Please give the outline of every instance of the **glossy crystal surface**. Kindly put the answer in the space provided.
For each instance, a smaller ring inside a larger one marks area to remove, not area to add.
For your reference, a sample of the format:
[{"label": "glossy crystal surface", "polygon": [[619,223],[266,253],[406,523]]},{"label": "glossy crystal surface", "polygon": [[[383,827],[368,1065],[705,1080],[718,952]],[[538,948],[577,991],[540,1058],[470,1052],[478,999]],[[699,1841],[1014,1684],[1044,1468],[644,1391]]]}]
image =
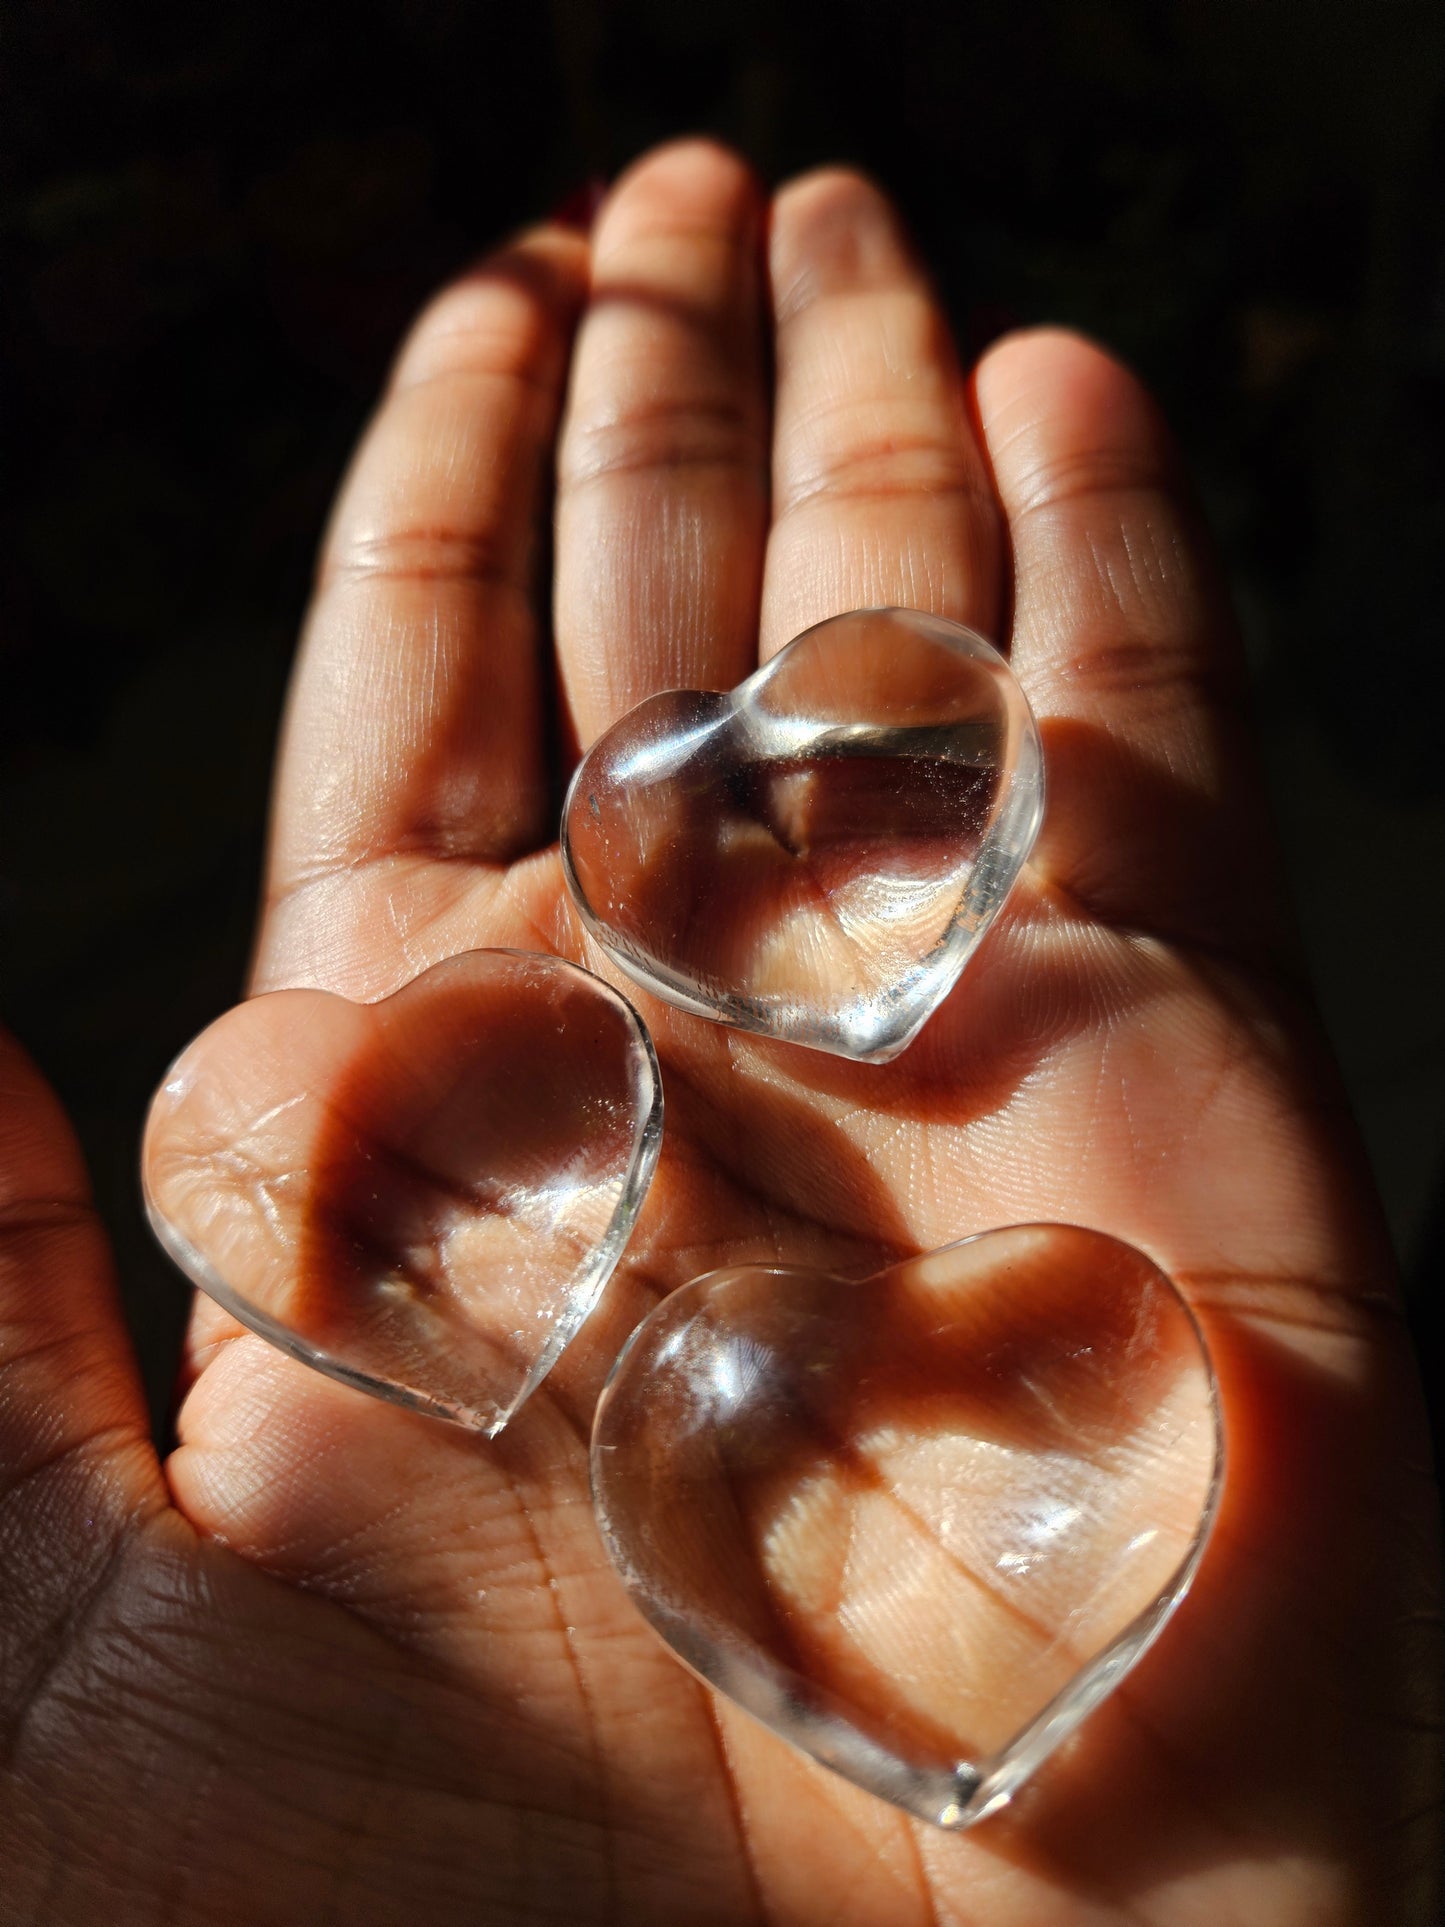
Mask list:
[{"label": "glossy crystal surface", "polygon": [[780,1735],[859,1785],[940,1826],[964,1828],[1001,1806],[1135,1663],[1181,1600],[1203,1552],[1218,1496],[1223,1449],[1213,1373],[1196,1323],[1167,1277],[1136,1249],[1092,1231],[1047,1224],[989,1233],[892,1268],[859,1284],[808,1271],[744,1267],[706,1275],[664,1300],[637,1331],[617,1363],[596,1415],[592,1458],[595,1505],[609,1554],[638,1606],[685,1663]]},{"label": "glossy crystal surface", "polygon": [[872,609],[837,617],[804,632],[733,693],[669,692],[642,702],[594,745],[575,774],[563,816],[563,852],[570,887],[592,932],[622,969],[654,993],[703,1017],[866,1061],[886,1061],[904,1049],[953,985],[1026,861],[1042,816],[1042,765],[1036,723],[1004,658],[967,628],[913,611]]},{"label": "glossy crystal surface", "polygon": [[489,1433],[498,1432],[550,1368],[601,1295],[649,1184],[661,1135],[661,1093],[649,1037],[629,1004],[592,975],[551,956],[478,950],[439,964],[384,1001],[366,1006],[311,988],[270,993],[238,1006],[199,1036],[172,1066],[150,1109],[143,1151],[143,1182],[150,1219],[162,1244],[199,1287],[280,1348],[342,1381]]}]

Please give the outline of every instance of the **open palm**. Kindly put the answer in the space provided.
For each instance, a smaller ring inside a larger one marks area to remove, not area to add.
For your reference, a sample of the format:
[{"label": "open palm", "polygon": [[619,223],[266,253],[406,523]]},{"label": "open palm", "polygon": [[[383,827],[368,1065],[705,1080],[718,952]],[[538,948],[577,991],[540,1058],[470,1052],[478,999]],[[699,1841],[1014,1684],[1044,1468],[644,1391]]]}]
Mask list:
[{"label": "open palm", "polygon": [[[731,686],[804,626],[845,609],[890,603],[935,611],[1003,638],[1042,724],[1051,804],[1031,869],[957,991],[900,1061],[872,1068],[730,1033],[638,997],[662,1061],[668,1132],[654,1188],[602,1309],[511,1429],[489,1444],[312,1376],[203,1306],[175,1455],[157,1464],[70,1137],[33,1071],[8,1058],[0,1100],[0,1913],[6,1922],[210,1923],[725,1922],[1033,1927],[1116,1921],[1309,1924],[1429,1919],[1434,1772],[1435,1509],[1414,1373],[1378,1225],[1289,971],[1242,724],[1230,627],[1158,418],[1133,379],[1093,346],[1055,332],[1008,339],[965,381],[935,301],[877,190],[841,171],[805,178],[766,205],[739,162],[693,143],[650,155],[611,194],[593,235],[537,229],[444,294],[416,328],[331,528],[285,736],[257,988],[310,983],[371,1000],[469,947],[550,948],[601,969],[561,886],[548,739],[585,742],[655,689]],[[606,1364],[655,1298],[709,1267],[757,1257],[853,1272],[993,1226],[1037,1218],[1087,1223],[1140,1244],[1176,1277],[1204,1322],[1219,1368],[1232,1461],[1223,1512],[1201,1580],[1162,1643],[1008,1812],[962,1838],[923,1828],[802,1759],[684,1674],[637,1617],[603,1559],[588,1500],[585,1436]],[[555,705],[538,596],[555,484]]]}]

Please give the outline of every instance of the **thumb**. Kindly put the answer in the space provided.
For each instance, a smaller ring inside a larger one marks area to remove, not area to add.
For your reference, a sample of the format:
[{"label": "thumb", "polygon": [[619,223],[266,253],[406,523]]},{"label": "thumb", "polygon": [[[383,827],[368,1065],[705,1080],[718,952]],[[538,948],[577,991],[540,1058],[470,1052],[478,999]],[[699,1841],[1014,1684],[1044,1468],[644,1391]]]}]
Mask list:
[{"label": "thumb", "polygon": [[42,1689],[51,1661],[104,1585],[117,1553],[136,1525],[165,1504],[165,1489],[149,1434],[140,1380],[115,1291],[109,1243],[91,1205],[88,1180],[73,1132],[55,1096],[14,1040],[0,1030],[0,1635],[0,1757]]}]

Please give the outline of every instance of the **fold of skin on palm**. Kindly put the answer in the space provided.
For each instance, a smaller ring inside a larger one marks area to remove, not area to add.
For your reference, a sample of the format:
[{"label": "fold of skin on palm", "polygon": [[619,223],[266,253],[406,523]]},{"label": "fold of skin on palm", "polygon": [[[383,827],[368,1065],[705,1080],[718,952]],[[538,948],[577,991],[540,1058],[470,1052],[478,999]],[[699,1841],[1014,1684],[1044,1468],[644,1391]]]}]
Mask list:
[{"label": "fold of skin on palm", "polygon": [[[1154,413],[1128,375],[1072,337],[1027,335],[996,347],[965,389],[934,304],[876,192],[844,173],[808,178],[763,207],[739,163],[695,144],[649,157],[615,189],[589,245],[553,229],[531,236],[442,298],[415,333],[335,517],[287,728],[257,986],[309,983],[373,999],[449,953],[480,945],[542,946],[602,968],[568,905],[548,830],[534,547],[563,385],[554,626],[568,721],[582,743],[654,688],[731,686],[807,623],[868,602],[920,605],[1004,637],[1044,728],[1051,809],[1022,888],[945,1008],[896,1064],[870,1068],[725,1032],[640,998],[664,1068],[668,1135],[653,1192],[604,1306],[514,1426],[490,1445],[311,1377],[203,1308],[176,1454],[157,1466],[64,1122],[18,1058],[0,1082],[0,1735],[0,1852],[11,1919],[282,1923],[553,1920],[1018,1924],[1427,1920],[1438,1781],[1434,1508],[1418,1391],[1381,1233],[1278,931],[1224,616]],[[923,1829],[798,1757],[691,1680],[654,1640],[603,1563],[587,1497],[585,1431],[607,1361],[655,1297],[709,1267],[761,1258],[859,1273],[983,1228],[1034,1219],[1076,1220],[1136,1242],[1173,1273],[1201,1316],[1220,1371],[1231,1477],[1209,1561],[1168,1635],[1009,1812],[964,1838]],[[765,300],[777,326],[774,422],[763,377]]]}]

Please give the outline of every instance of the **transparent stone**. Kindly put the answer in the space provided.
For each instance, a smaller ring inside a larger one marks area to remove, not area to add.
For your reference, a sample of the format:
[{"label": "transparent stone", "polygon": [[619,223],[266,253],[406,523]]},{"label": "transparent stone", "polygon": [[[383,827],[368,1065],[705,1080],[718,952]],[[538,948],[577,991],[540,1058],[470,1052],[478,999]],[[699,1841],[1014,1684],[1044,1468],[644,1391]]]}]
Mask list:
[{"label": "transparent stone", "polygon": [[804,632],[733,693],[667,692],[639,704],[594,745],[576,772],[564,810],[562,844],[568,882],[589,928],[618,965],[643,987],[697,1015],[861,1060],[885,1062],[903,1051],[948,992],[1007,895],[1034,842],[1044,806],[1040,741],[1027,701],[1005,661],[986,641],[959,625],[907,610],[871,610],[839,616]]},{"label": "transparent stone", "polygon": [[622,1251],[652,1175],[661,1136],[661,1093],[651,1042],[630,1005],[595,977],[553,956],[478,950],[441,963],[384,1001],[366,1006],[310,988],[269,993],[238,1006],[199,1036],[172,1066],[150,1109],[143,1150],[143,1186],[157,1237],[190,1278],[240,1320],[296,1358],[366,1391],[495,1435],[543,1378],[595,1304]]},{"label": "transparent stone", "polygon": [[1092,1231],[1046,1224],[991,1232],[894,1267],[860,1284],[798,1269],[733,1268],[698,1279],[658,1305],[621,1354],[597,1411],[592,1452],[594,1498],[607,1551],[638,1606],[687,1665],[782,1737],[849,1779],[933,1824],[963,1829],[1001,1806],[1141,1657],[1184,1595],[1204,1550],[1220,1487],[1223,1447],[1213,1373],[1196,1323],[1170,1281],[1136,1249]]}]

